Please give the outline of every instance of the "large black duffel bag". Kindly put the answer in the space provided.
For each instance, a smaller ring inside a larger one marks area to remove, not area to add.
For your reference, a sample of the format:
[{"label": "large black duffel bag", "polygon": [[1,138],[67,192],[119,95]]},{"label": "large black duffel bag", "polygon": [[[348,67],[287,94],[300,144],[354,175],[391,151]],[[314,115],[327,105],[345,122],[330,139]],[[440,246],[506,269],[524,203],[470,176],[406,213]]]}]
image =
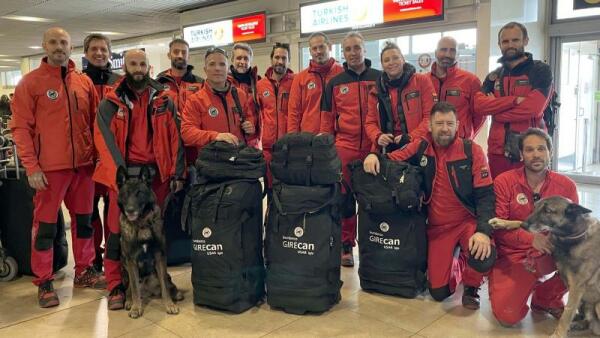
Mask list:
[{"label": "large black duffel bag", "polygon": [[273,146],[273,156],[270,165],[274,179],[278,180],[286,184],[295,185],[305,185],[303,186],[334,184],[340,181],[341,177],[341,161],[338,156],[335,146],[335,140],[333,136],[329,134],[325,134],[316,136],[314,134],[305,132],[287,134],[278,140]]},{"label": "large black duffel bag", "polygon": [[213,141],[201,149],[195,164],[199,181],[202,182],[220,182],[235,179],[258,179],[264,176],[266,172],[266,163],[263,156],[262,151],[242,144],[238,146],[233,145],[229,143],[220,141]]},{"label": "large black duffel bag", "polygon": [[183,214],[192,230],[192,280],[195,304],[240,313],[260,303],[264,298],[264,264],[262,254],[263,224],[261,184],[258,180],[237,180],[228,182],[193,185],[184,202]]},{"label": "large black duffel bag", "polygon": [[181,220],[182,210],[186,194],[189,189],[183,189],[177,192],[171,193],[165,201],[165,209],[163,214],[164,218],[164,225],[167,248],[167,265],[176,265],[190,262],[191,252],[191,236],[187,228],[183,228]]},{"label": "large black duffel bag", "polygon": [[[33,197],[35,192],[29,185],[24,169],[20,169],[20,179],[16,180],[16,170],[9,170],[9,179],[2,179],[2,185],[0,185],[0,227],[1,239],[10,256],[14,257],[17,262],[19,272],[26,275],[32,275],[31,264],[31,235],[33,215]],[[68,259],[68,244],[66,238],[65,224],[62,212],[60,209],[57,221],[57,234],[54,241],[53,252],[53,271],[55,272],[66,266]]]},{"label": "large black duffel bag", "polygon": [[338,210],[339,184],[327,186],[296,186],[277,183],[273,187],[273,197],[269,209],[265,241],[265,257],[267,268],[267,302],[274,308],[280,308],[287,312],[298,314],[309,312],[325,312],[341,300],[340,290],[342,283],[340,279],[341,251],[341,223]]}]

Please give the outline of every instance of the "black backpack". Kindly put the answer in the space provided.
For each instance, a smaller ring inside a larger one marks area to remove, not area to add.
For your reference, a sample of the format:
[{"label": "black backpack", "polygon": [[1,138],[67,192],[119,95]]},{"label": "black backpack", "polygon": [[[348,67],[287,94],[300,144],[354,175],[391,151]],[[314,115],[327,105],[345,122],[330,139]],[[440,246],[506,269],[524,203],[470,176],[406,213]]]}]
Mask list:
[{"label": "black backpack", "polygon": [[273,197],[269,209],[267,221],[265,243],[265,256],[267,271],[267,301],[271,307],[281,309],[289,313],[302,314],[309,312],[325,312],[341,300],[340,290],[342,285],[340,278],[341,254],[341,222],[337,205],[340,194],[339,184],[324,186],[297,186],[275,183],[273,187]]},{"label": "black backpack", "polygon": [[192,187],[186,197],[182,216],[191,227],[192,233],[192,283],[194,291],[194,304],[240,313],[262,302],[265,294],[264,283],[264,265],[262,253],[263,224],[261,183],[257,180],[235,180],[221,183],[197,184]]},{"label": "black backpack", "polygon": [[305,132],[287,134],[278,140],[273,146],[273,157],[270,165],[274,179],[278,180],[286,184],[310,186],[311,185],[317,185],[334,184],[340,182],[341,178],[341,161],[338,156],[335,146],[335,140],[333,136],[329,134],[325,134],[316,136],[314,134]]},{"label": "black backpack", "polygon": [[197,159],[195,165],[200,182],[221,182],[234,179],[257,179],[263,177],[266,172],[266,164],[261,150],[241,144],[238,146],[222,141],[213,141],[201,149]]}]

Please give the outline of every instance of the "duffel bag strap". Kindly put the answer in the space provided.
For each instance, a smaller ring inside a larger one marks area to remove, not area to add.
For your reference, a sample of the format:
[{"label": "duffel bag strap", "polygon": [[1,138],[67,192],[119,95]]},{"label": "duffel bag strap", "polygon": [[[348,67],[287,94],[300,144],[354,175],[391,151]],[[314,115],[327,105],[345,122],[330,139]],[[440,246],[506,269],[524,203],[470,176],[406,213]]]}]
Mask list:
[{"label": "duffel bag strap", "polygon": [[309,214],[313,214],[318,212],[328,206],[334,204],[338,198],[336,191],[336,187],[334,184],[331,189],[332,189],[332,193],[330,198],[326,202],[319,206],[315,208],[309,210],[291,211],[287,211],[283,210],[282,204],[276,191],[273,191],[273,200],[278,211],[278,213],[284,216],[293,215]]}]

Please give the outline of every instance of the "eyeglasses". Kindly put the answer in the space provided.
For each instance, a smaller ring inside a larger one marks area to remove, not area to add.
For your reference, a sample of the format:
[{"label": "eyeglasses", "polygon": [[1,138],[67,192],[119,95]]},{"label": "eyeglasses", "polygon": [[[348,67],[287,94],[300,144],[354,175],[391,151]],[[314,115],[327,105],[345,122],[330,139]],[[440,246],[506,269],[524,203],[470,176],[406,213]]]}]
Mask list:
[{"label": "eyeglasses", "polygon": [[205,55],[205,60],[209,55],[217,53],[224,55],[227,59],[227,52],[221,48],[217,47],[211,47],[207,49]]}]

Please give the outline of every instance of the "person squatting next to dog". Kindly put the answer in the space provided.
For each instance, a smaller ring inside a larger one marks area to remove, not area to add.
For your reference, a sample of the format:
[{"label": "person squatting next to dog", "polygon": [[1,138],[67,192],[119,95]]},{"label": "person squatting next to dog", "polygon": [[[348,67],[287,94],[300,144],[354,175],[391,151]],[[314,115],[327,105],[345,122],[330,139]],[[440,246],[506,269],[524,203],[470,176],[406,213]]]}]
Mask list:
[{"label": "person squatting next to dog", "polygon": [[543,118],[544,111],[548,105],[553,91],[553,77],[549,66],[543,62],[533,59],[532,54],[524,52],[529,40],[526,26],[516,22],[510,22],[503,26],[498,33],[498,44],[503,56],[497,61],[503,65],[489,74],[484,81],[482,88],[482,93],[476,96],[475,106],[476,114],[481,115],[492,115],[492,122],[488,139],[488,158],[493,179],[506,170],[523,167],[517,146],[517,142],[509,142],[511,137],[515,138],[530,127],[538,127],[545,129]]},{"label": "person squatting next to dog", "polygon": [[[414,140],[405,147],[387,155],[390,159],[406,161],[410,159],[424,168],[424,179],[425,191],[424,202],[428,207],[428,274],[430,295],[437,301],[441,301],[452,295],[460,281],[464,282],[463,306],[470,309],[479,309],[478,291],[483,279],[483,274],[490,270],[495,261],[496,253],[490,238],[492,229],[488,222],[494,215],[495,206],[492,181],[484,152],[480,146],[457,136],[459,125],[454,106],[445,102],[438,102],[433,107],[430,114],[429,133],[424,137]],[[364,163],[364,171],[375,175],[379,174],[379,159],[377,154],[369,154]],[[461,252],[458,259],[453,259],[453,252],[458,244]]]},{"label": "person squatting next to dog", "polygon": [[[496,229],[493,236],[498,252],[498,258],[489,276],[489,291],[493,314],[501,324],[509,326],[520,322],[528,312],[527,301],[532,294],[531,309],[540,312],[547,312],[556,318],[560,317],[564,309],[563,297],[568,290],[556,270],[555,262],[551,255],[553,248],[547,234],[528,232],[522,228],[512,229]],[[552,196],[561,196],[569,199],[574,203],[578,203],[578,196],[575,183],[569,178],[548,169],[552,150],[552,141],[548,134],[541,129],[530,128],[521,137],[519,144],[524,167],[511,170],[499,175],[494,181],[494,188],[496,196],[496,217],[501,220],[525,221],[534,209],[534,203],[541,199]],[[553,273],[552,277],[542,281],[544,277]]]},{"label": "person squatting next to dog", "polygon": [[[325,89],[322,105],[320,133],[329,133],[335,136],[336,149],[342,163],[343,179],[350,185],[350,171],[347,165],[352,161],[362,159],[368,154],[372,146],[371,141],[365,132],[364,126],[368,110],[368,99],[369,93],[381,75],[381,71],[371,68],[371,61],[365,58],[366,53],[363,36],[357,32],[349,32],[342,41],[342,48],[345,60],[344,71],[331,79]],[[354,265],[352,249],[355,245],[357,220],[356,213],[354,215],[342,220],[342,266],[350,267]]]},{"label": "person squatting next to dog", "polygon": [[34,275],[33,283],[38,287],[38,301],[41,308],[56,306],[60,303],[53,286],[53,245],[57,230],[57,216],[63,199],[70,213],[73,252],[75,261],[74,287],[89,287],[102,289],[107,286],[103,275],[92,267],[95,256],[93,237],[94,233],[91,223],[94,186],[92,179],[95,153],[92,133],[97,104],[97,97],[92,80],[75,69],[75,63],[69,59],[72,49],[70,36],[63,28],[51,28],[44,33],[42,45],[46,54],[38,68],[24,76],[16,88],[12,108],[13,115],[10,126],[23,165],[27,174],[29,185],[36,190],[33,200],[34,209],[32,231],[31,267]]},{"label": "person squatting next to dog", "polygon": [[119,208],[117,181],[117,169],[122,166],[130,171],[130,175],[135,174],[134,169],[147,165],[153,168],[153,177],[152,189],[156,196],[159,207],[163,208],[163,203],[170,189],[176,191],[183,189],[185,164],[183,143],[180,137],[179,126],[175,104],[164,90],[164,86],[149,77],[149,64],[145,52],[141,50],[131,50],[126,52],[124,65],[125,77],[100,103],[94,132],[94,138],[99,156],[99,162],[94,173],[94,180],[109,187],[109,203],[108,220],[109,234],[106,246],[105,263],[105,273],[110,293],[108,299],[108,309],[113,310],[123,309],[125,297],[121,280]]},{"label": "person squatting next to dog", "polygon": [[[251,97],[247,96],[245,92],[238,90],[227,79],[227,72],[228,62],[226,52],[219,48],[214,47],[206,51],[204,69],[207,77],[203,88],[197,93],[188,98],[182,116],[181,135],[186,146],[201,148],[213,141],[222,141],[237,145],[243,142],[250,145],[255,136],[254,104]],[[238,100],[234,97],[236,92]]]},{"label": "person squatting next to dog", "polygon": [[[171,63],[171,68],[158,74],[156,80],[164,85],[166,93],[170,96],[177,108],[177,113],[181,115],[185,106],[187,98],[200,90],[204,83],[204,79],[192,73],[194,67],[188,64],[189,60],[189,45],[184,39],[174,39],[169,44],[169,51],[167,55]],[[193,164],[197,157],[197,149],[194,147],[185,147],[186,163]],[[193,169],[193,166],[188,167]]]},{"label": "person squatting next to dog", "polygon": [[387,42],[381,52],[381,63],[384,71],[377,81],[376,87],[371,90],[368,97],[368,111],[365,123],[365,131],[373,145],[371,150],[376,152],[379,147],[385,148],[387,153],[400,148],[411,140],[428,134],[429,114],[436,98],[434,89],[429,78],[423,74],[416,74],[414,66],[406,62],[398,46],[391,42]]},{"label": "person squatting next to dog", "polygon": [[270,190],[272,186],[272,178],[269,164],[272,158],[272,147],[275,142],[286,134],[287,128],[288,103],[290,94],[290,90],[294,77],[293,71],[289,68],[290,54],[289,44],[276,43],[272,48],[271,57],[271,66],[267,70],[264,77],[257,84],[257,94],[261,127],[260,126],[261,135],[260,137],[263,149],[263,153],[267,164],[267,186]]},{"label": "person squatting next to dog", "polygon": [[[101,34],[94,33],[87,36],[84,40],[84,56],[88,62],[87,66],[83,71],[93,82],[99,100],[102,100],[115,84],[122,76],[112,72],[110,60],[111,46],[111,42],[109,38]],[[105,250],[102,246],[102,242],[107,240],[109,231],[105,221],[102,225],[102,220],[99,213],[99,202],[102,197],[105,206],[108,206],[108,191],[106,187],[99,183],[95,183],[92,221],[92,225],[94,229],[94,244],[96,256],[94,262],[94,266],[98,272],[103,270],[103,260],[102,255]],[[108,207],[104,208],[104,219],[107,220]]]},{"label": "person squatting next to dog", "polygon": [[287,127],[287,132],[310,132],[314,134],[318,134],[320,129],[321,121],[321,104],[326,84],[334,77],[345,70],[333,57],[330,57],[331,49],[331,43],[326,34],[321,32],[311,33],[308,40],[311,59],[308,67],[296,75],[292,84],[289,100]]}]

